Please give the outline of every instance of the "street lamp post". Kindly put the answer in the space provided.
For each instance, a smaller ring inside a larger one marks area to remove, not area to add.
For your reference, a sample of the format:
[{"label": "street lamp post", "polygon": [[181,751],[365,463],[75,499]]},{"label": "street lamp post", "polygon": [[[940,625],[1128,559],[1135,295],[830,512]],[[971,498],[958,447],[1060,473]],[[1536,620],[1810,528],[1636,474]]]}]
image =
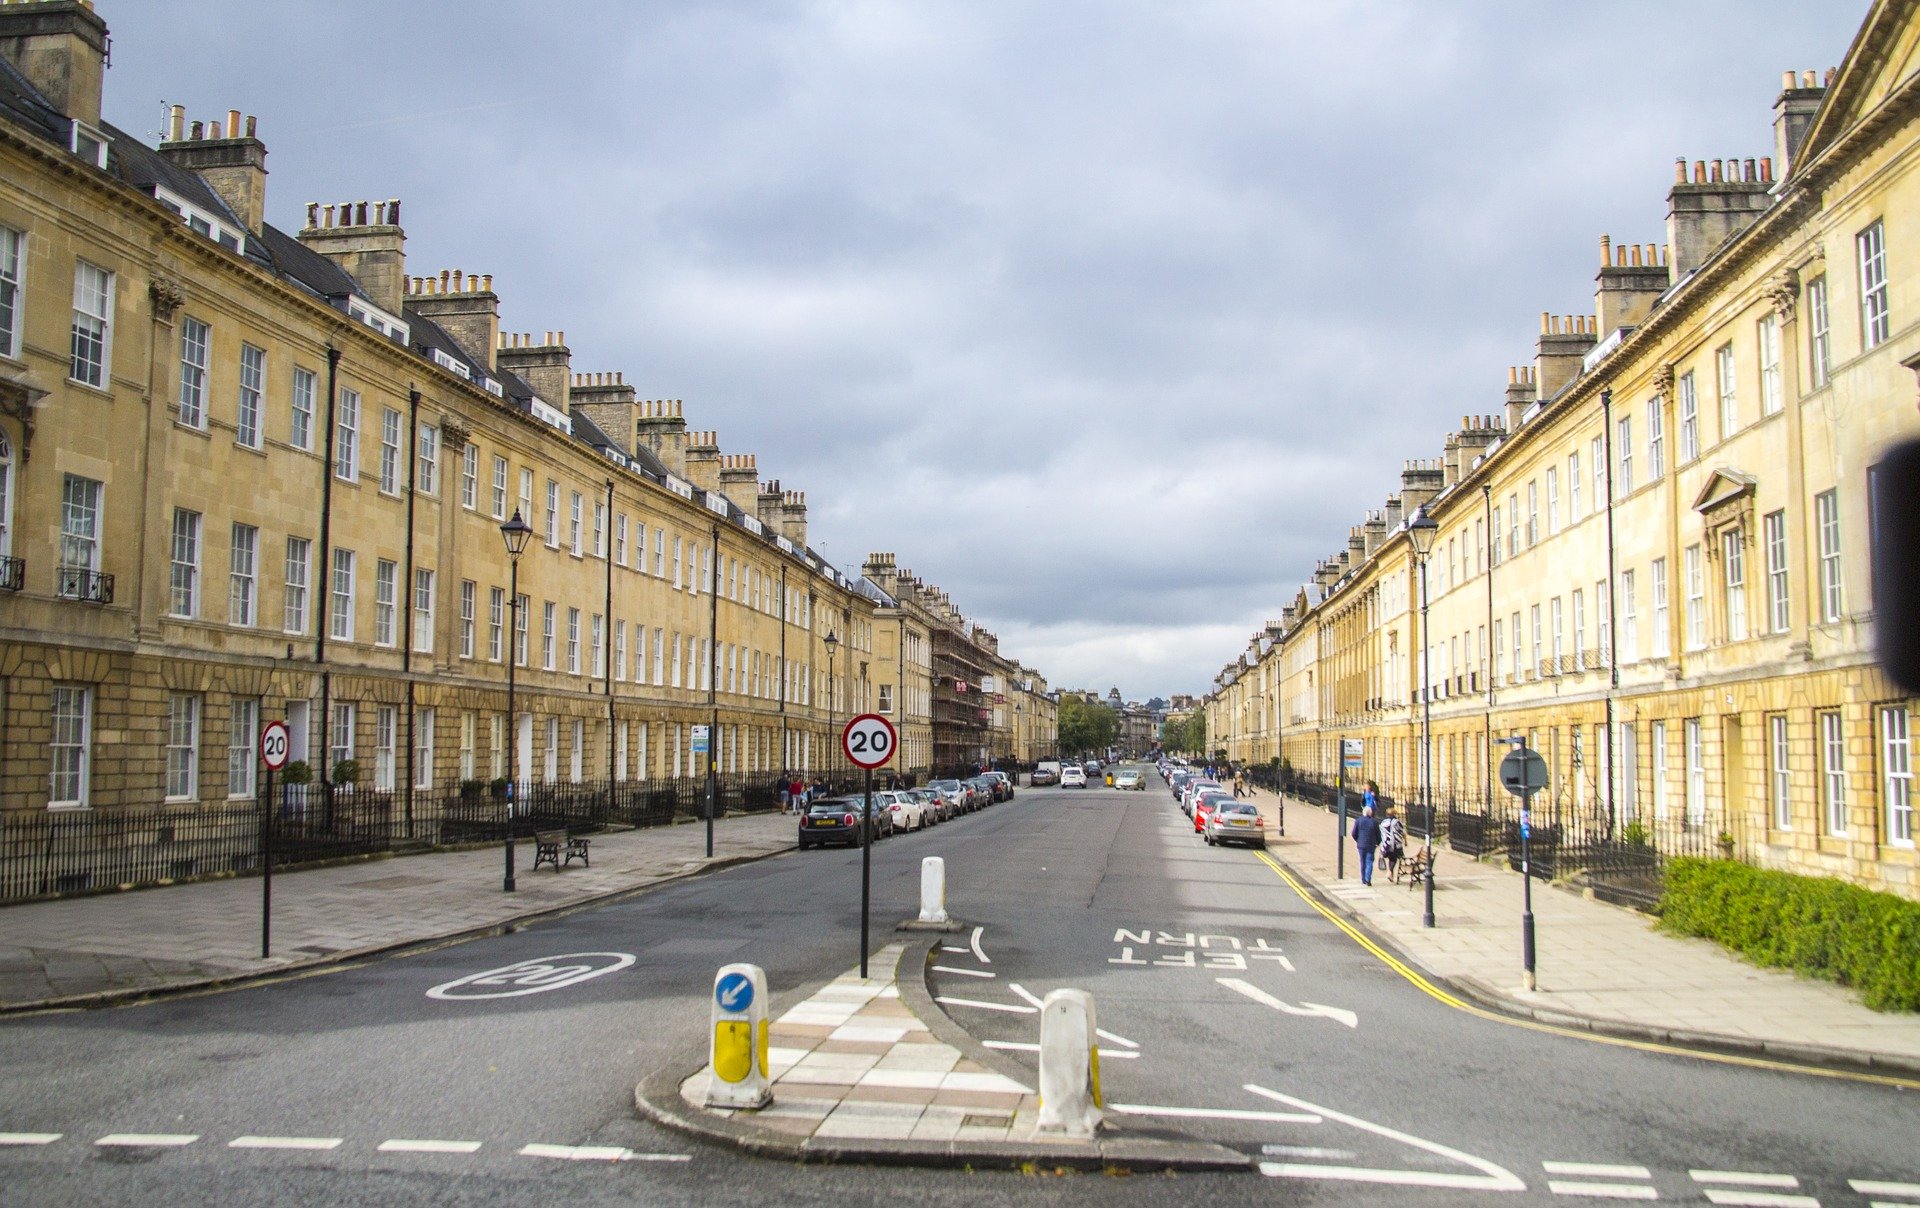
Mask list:
[{"label": "street lamp post", "polygon": [[[832,744],[835,740],[833,733],[837,702],[834,663],[839,640],[830,624],[829,630],[823,641],[828,656],[829,668],[827,691],[828,698],[827,707],[829,723],[828,741]],[[829,745],[829,758],[831,761],[831,753],[835,748]]]},{"label": "street lamp post", "polygon": [[1408,525],[1409,539],[1418,562],[1420,579],[1422,725],[1421,792],[1427,815],[1425,831],[1427,852],[1423,877],[1424,900],[1422,927],[1435,927],[1433,866],[1434,860],[1433,848],[1435,815],[1431,784],[1431,721],[1430,642],[1428,619],[1428,558],[1437,536],[1438,524],[1421,508]]},{"label": "street lamp post", "polygon": [[515,709],[519,595],[517,589],[518,562],[532,535],[532,530],[516,508],[511,518],[499,527],[510,559],[509,625],[507,645],[507,724],[508,768],[503,890],[510,893],[516,890],[515,876],[514,809],[517,786],[515,759],[517,737]]}]

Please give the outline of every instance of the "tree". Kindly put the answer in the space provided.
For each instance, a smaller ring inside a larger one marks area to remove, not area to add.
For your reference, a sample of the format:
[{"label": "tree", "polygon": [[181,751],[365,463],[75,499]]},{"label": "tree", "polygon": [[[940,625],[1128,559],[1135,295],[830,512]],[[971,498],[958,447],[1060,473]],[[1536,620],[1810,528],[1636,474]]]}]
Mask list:
[{"label": "tree", "polygon": [[1104,704],[1088,701],[1071,693],[1062,695],[1058,712],[1058,729],[1061,754],[1095,752],[1104,753],[1117,739],[1120,728],[1118,716]]}]

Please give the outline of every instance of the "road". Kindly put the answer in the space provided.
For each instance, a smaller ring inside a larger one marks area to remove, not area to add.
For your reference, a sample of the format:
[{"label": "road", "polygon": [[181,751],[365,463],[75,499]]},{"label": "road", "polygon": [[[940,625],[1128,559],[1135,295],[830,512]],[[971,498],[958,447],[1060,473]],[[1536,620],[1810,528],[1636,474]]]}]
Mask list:
[{"label": "road", "polygon": [[[933,988],[953,1018],[979,1037],[1014,1047],[1034,1040],[1031,999],[1066,984],[1093,990],[1108,1041],[1101,1070],[1108,1099],[1143,1122],[1176,1126],[1264,1157],[1268,1174],[1138,1178],[772,1165],[660,1129],[635,1117],[632,1084],[655,1068],[688,1068],[702,1047],[713,969],[739,959],[766,967],[778,1012],[856,962],[858,851],[795,852],[489,938],[234,991],[115,1009],[0,1020],[0,1205],[139,1204],[190,1197],[250,1202],[501,1204],[562,1197],[577,1203],[715,1204],[772,1202],[842,1204],[908,1196],[935,1206],[1019,1197],[1041,1203],[1377,1203],[1385,1193],[1422,1203],[1549,1202],[1573,1184],[1625,1187],[1633,1197],[1776,1206],[1867,1204],[1848,1179],[1920,1183],[1911,1093],[1601,1045],[1473,1017],[1436,1002],[1367,953],[1304,902],[1256,853],[1205,848],[1155,776],[1146,791],[1027,789],[1014,802],[874,847],[876,948],[914,908],[922,855],[947,858],[950,909],[982,929],[942,950]],[[482,999],[429,996],[434,988],[516,962],[583,952],[623,968],[549,992]]]}]

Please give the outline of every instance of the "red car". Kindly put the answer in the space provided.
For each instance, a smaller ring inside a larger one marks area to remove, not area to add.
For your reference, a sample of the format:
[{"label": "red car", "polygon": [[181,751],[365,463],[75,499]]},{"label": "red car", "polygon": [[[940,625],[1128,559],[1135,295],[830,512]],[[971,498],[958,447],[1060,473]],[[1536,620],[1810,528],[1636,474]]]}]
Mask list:
[{"label": "red car", "polygon": [[1195,797],[1192,813],[1195,834],[1204,834],[1208,817],[1218,802],[1230,802],[1234,800],[1230,793],[1219,791],[1203,791]]}]

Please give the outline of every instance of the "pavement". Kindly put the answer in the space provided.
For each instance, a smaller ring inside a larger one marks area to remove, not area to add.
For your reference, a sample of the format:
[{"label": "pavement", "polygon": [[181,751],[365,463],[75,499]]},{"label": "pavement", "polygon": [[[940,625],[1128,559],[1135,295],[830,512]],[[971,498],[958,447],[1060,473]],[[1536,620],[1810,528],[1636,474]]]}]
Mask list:
[{"label": "pavement", "polygon": [[[1335,814],[1306,801],[1286,799],[1284,838],[1270,840],[1269,853],[1341,914],[1416,966],[1482,1006],[1552,1024],[1623,1037],[1746,1053],[1823,1066],[1920,1074],[1920,1014],[1873,1012],[1848,988],[1748,964],[1711,941],[1665,933],[1646,914],[1593,899],[1577,889],[1534,880],[1532,899],[1536,925],[1537,989],[1522,989],[1523,879],[1504,863],[1478,863],[1441,845],[1435,869],[1435,928],[1423,927],[1424,895],[1418,886],[1391,883],[1382,868],[1370,888],[1359,883],[1357,854],[1347,842],[1344,879],[1338,873],[1335,849],[1339,823]],[[1278,798],[1266,792],[1256,795],[1271,834],[1278,832]],[[1409,857],[1420,848],[1421,839],[1410,835]]]},{"label": "pavement", "polygon": [[533,843],[517,843],[516,893],[502,892],[503,859],[500,847],[369,860],[281,874],[273,878],[270,956],[261,956],[262,881],[258,878],[211,880],[123,893],[66,898],[0,908],[0,1012],[49,1007],[91,1006],[281,974],[425,943],[473,936],[740,861],[760,858],[794,847],[793,818],[770,812],[716,820],[713,858],[705,856],[705,826],[695,823],[593,835],[590,865],[532,871]]}]

